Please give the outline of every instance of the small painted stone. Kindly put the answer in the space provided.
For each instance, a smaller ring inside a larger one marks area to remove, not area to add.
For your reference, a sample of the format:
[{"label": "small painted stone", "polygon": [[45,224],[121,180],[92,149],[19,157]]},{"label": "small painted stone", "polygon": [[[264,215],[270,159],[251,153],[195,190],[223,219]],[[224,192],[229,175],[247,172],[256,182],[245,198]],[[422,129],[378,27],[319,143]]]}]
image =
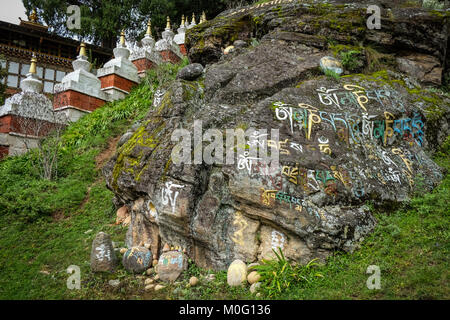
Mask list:
[{"label": "small painted stone", "polygon": [[166,243],[163,248],[162,251],[165,252],[170,251],[170,246]]},{"label": "small painted stone", "polygon": [[243,284],[246,280],[247,276],[247,268],[246,264],[242,261],[238,259],[238,260],[233,261],[230,265],[227,272],[227,282],[229,286],[239,286]]},{"label": "small painted stone", "polygon": [[121,254],[125,254],[126,253],[128,249],[126,248],[121,248],[120,251]]},{"label": "small painted stone", "polygon": [[168,281],[172,282],[176,280],[180,275],[183,271],[187,269],[187,259],[185,255],[181,252],[175,251],[170,251],[168,252],[164,252],[159,258],[157,271],[162,281]]},{"label": "small painted stone", "polygon": [[92,244],[91,256],[90,260],[91,266],[91,270],[94,272],[114,272],[117,265],[117,260],[116,256],[111,239],[109,235],[103,232],[99,232],[96,236]]},{"label": "small painted stone", "polygon": [[133,273],[141,273],[145,271],[150,267],[151,257],[151,251],[144,247],[133,247],[127,250],[123,257],[122,262],[126,270]]},{"label": "small painted stone", "polygon": [[340,61],[333,57],[329,56],[324,56],[320,61],[320,66],[323,71],[330,70],[334,72],[339,75],[341,75],[343,72],[343,67]]},{"label": "small painted stone", "polygon": [[260,275],[257,271],[252,271],[252,272],[248,274],[247,279],[249,283],[249,284],[253,284],[256,283],[260,280],[261,276]]}]

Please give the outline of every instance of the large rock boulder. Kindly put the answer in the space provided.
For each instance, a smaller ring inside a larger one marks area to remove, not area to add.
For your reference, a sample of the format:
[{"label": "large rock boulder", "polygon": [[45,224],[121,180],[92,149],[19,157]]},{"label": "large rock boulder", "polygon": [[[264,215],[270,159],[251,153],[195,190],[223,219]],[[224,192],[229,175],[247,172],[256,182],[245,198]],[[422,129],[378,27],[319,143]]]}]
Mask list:
[{"label": "large rock boulder", "polygon": [[[259,45],[241,48],[225,56],[218,50],[190,51],[190,58],[209,64],[203,76],[196,81],[177,80],[164,90],[165,94],[129,140],[122,146],[104,168],[108,187],[116,194],[116,203],[132,207],[132,217],[126,241],[128,246],[149,243],[154,253],[161,249],[161,243],[170,243],[186,249],[186,253],[198,266],[224,270],[236,259],[249,262],[274,256],[273,251],[280,248],[288,259],[304,264],[315,258],[324,259],[335,250],[353,251],[362,239],[373,230],[376,222],[366,203],[370,200],[373,204],[389,208],[408,200],[416,190],[416,181],[421,180],[424,188],[429,191],[442,180],[441,170],[430,158],[429,153],[436,149],[448,134],[449,100],[443,96],[424,90],[412,79],[397,72],[386,70],[370,74],[354,74],[335,79],[324,76],[320,70],[320,58],[332,55],[324,36],[312,34],[321,28],[313,23],[314,11],[306,11],[308,7],[296,1],[263,6],[230,16],[226,14],[192,29],[188,33],[191,48],[200,48],[202,39],[189,35],[202,29],[217,38],[205,38],[204,44],[219,48],[236,40],[216,29],[237,19],[249,20],[250,24],[242,23],[226,30],[242,40],[259,11],[262,25]],[[447,36],[435,18],[417,9],[416,20],[405,21],[404,35],[393,40],[396,44],[409,43],[409,49],[435,56],[441,61],[446,51],[433,39],[416,38],[414,21],[421,21],[423,28],[443,41]],[[336,17],[335,23],[346,23],[355,8],[363,8],[354,4]],[[228,129],[246,136],[236,143],[228,144],[225,135]],[[351,27],[358,34],[375,36],[379,34]],[[313,5],[326,17],[330,5],[322,6]],[[280,161],[272,161],[263,155],[267,150]],[[386,20],[387,28],[382,33],[397,27]],[[333,33],[337,41],[345,41],[343,37]],[[329,30],[334,30],[327,21],[323,22]],[[407,13],[400,11],[394,17],[401,17]],[[216,161],[207,161],[209,155]]]},{"label": "large rock boulder", "polygon": [[[219,61],[222,57],[222,50],[233,43],[237,39],[249,41],[252,37],[290,41],[325,50],[329,42],[348,44],[363,42],[369,42],[388,51],[397,52],[399,47],[404,51],[419,52],[436,57],[443,63],[446,54],[448,37],[447,31],[448,15],[444,10],[436,10],[432,11],[420,8],[415,5],[411,5],[411,1],[371,0],[330,0],[325,3],[321,0],[310,1],[280,0],[275,0],[260,4],[226,11],[220,14],[217,18],[201,24],[191,29],[186,32],[186,44],[190,60],[205,65]],[[378,5],[381,9],[381,29],[368,29],[366,22],[371,14],[366,12],[369,5]]]}]

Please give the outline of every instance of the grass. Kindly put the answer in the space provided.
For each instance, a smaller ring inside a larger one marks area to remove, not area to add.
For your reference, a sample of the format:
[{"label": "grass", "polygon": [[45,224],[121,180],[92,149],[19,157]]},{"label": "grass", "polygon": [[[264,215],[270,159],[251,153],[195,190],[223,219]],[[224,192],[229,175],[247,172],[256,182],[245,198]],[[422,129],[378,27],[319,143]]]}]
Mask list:
[{"label": "grass", "polygon": [[[450,299],[450,293],[448,279],[449,274],[450,224],[448,205],[450,177],[447,173],[441,185],[431,193],[419,195],[394,212],[378,211],[374,209],[378,224],[374,232],[363,241],[360,248],[353,253],[337,252],[327,260],[326,265],[316,265],[313,260],[308,266],[288,266],[283,256],[265,265],[267,266],[259,270],[263,279],[261,299],[286,299],[290,300],[325,299]],[[187,284],[190,275],[205,276],[209,271],[191,267],[181,282],[182,290],[170,295],[171,299],[255,299],[254,295],[249,294],[248,286],[230,289],[226,284],[226,271],[219,272],[216,281],[212,283],[203,282],[199,287],[188,289]],[[370,265],[378,265],[381,271],[381,290],[371,290],[367,288],[366,282],[370,275],[365,272]],[[436,161],[448,171],[450,168],[450,136],[437,156]],[[276,272],[276,276],[271,276],[271,272]]]},{"label": "grass", "polygon": [[[165,64],[149,72],[147,77],[126,99],[108,104],[81,119],[67,128],[62,137],[60,151],[58,155],[58,179],[47,181],[41,179],[34,165],[37,154],[32,152],[16,157],[10,157],[0,161],[0,256],[0,299],[23,299],[106,298],[110,297],[105,289],[101,278],[107,282],[109,275],[92,276],[89,269],[90,248],[94,236],[101,230],[110,233],[114,241],[123,243],[126,230],[120,227],[111,225],[115,219],[115,211],[112,203],[113,195],[106,187],[100,171],[102,165],[96,161],[100,153],[109,151],[111,139],[119,136],[135,122],[143,119],[150,109],[156,88],[174,79],[179,69],[187,64],[186,59],[177,65]],[[68,275],[65,270],[72,264],[80,266],[82,277],[82,290],[76,292],[67,289],[66,282]],[[115,297],[132,297],[128,293],[127,289],[115,294]],[[125,283],[136,284],[134,277],[127,277]],[[125,270],[119,269],[117,277],[125,277]]]},{"label": "grass", "polygon": [[445,8],[445,4],[442,0],[441,2],[437,0],[423,0],[422,6],[425,8],[432,9],[443,9]]},{"label": "grass", "polygon": [[[99,231],[108,232],[119,247],[124,246],[126,228],[114,225],[115,209],[112,204],[113,193],[106,189],[97,158],[99,154],[108,151],[111,139],[120,135],[133,123],[143,118],[149,110],[155,88],[163,82],[172,81],[179,66],[164,66],[165,70],[153,71],[143,83],[133,91],[127,99],[110,104],[94,112],[68,128],[63,137],[57,181],[42,181],[30,163],[34,157],[33,153],[0,161],[0,299],[256,299],[247,286],[231,288],[226,283],[226,271],[217,272],[215,281],[206,282],[203,277],[212,271],[200,269],[191,262],[188,269],[176,283],[157,293],[145,293],[142,277],[128,274],[120,265],[115,274],[94,274],[90,272],[89,260],[92,240]],[[351,254],[338,252],[329,258],[326,265],[315,265],[313,261],[308,267],[286,265],[284,258],[268,263],[265,271],[261,270],[264,283],[261,290],[261,298],[280,299],[450,299],[448,279],[449,261],[449,218],[448,205],[450,178],[448,173],[441,185],[429,194],[420,194],[397,210],[388,212],[374,210],[378,224],[374,232],[363,241],[360,249]],[[368,276],[366,272],[368,265],[378,265],[381,271],[381,290],[370,290],[365,286]],[[81,290],[68,290],[65,284],[69,275],[66,271],[70,265],[78,265],[81,270]],[[450,169],[450,138],[447,139],[435,159],[443,168]],[[190,276],[200,277],[200,284],[194,288],[188,286]],[[118,279],[122,282],[116,289],[108,285],[110,279]],[[269,276],[272,270],[281,276],[275,278]]]}]

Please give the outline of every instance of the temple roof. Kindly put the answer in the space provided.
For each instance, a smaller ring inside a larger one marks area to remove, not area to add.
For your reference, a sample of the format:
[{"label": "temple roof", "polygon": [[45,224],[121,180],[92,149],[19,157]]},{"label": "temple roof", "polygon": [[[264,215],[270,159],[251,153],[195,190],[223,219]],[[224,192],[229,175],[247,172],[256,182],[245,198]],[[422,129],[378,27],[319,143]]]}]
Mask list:
[{"label": "temple roof", "polygon": [[[34,39],[37,43],[42,44],[45,40],[47,44],[62,45],[65,50],[68,46],[74,48],[69,50],[70,54],[62,55],[61,56],[53,55],[53,59],[49,58],[48,60],[61,63],[65,65],[76,59],[77,53],[80,42],[71,38],[67,38],[48,32],[46,28],[42,28],[42,26],[32,22],[22,21],[21,25],[18,25],[2,21],[0,21],[0,52],[6,55],[20,55],[26,58],[30,57],[32,51],[38,52],[37,48],[30,48],[28,43],[24,46],[17,45],[16,43],[11,43],[11,39],[14,38],[14,34],[21,36],[17,38]],[[100,59],[103,63],[109,60],[113,54],[112,49],[102,47],[90,44],[87,44],[89,50],[90,48],[94,56]],[[52,55],[40,53],[43,55],[52,57]],[[69,60],[66,62],[63,60]]]}]

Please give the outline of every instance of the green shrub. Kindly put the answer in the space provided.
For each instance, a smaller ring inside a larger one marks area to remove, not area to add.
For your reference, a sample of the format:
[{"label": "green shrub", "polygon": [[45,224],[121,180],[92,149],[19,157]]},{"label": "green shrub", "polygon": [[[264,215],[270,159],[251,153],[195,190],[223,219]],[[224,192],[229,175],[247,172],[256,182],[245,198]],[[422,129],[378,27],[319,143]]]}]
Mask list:
[{"label": "green shrub", "polygon": [[360,51],[352,50],[348,51],[344,51],[340,53],[341,60],[343,65],[347,70],[351,71],[355,70],[358,66],[359,65],[358,61],[358,57],[361,53]]},{"label": "green shrub", "polygon": [[290,286],[302,286],[301,283],[308,284],[316,277],[323,277],[321,273],[316,273],[314,269],[318,265],[315,261],[315,259],[309,262],[306,266],[292,265],[285,258],[281,248],[278,248],[279,252],[277,253],[273,248],[272,251],[276,254],[276,259],[263,259],[261,265],[254,266],[253,269],[257,271],[261,276],[261,282],[264,284],[260,287],[265,291],[268,297],[272,297],[290,288]]},{"label": "green shrub", "polygon": [[338,81],[340,80],[340,75],[334,71],[329,69],[327,69],[323,71],[328,78]]},{"label": "green shrub", "polygon": [[423,0],[422,6],[425,8],[434,9],[444,9],[445,5],[445,1],[433,0]]}]

